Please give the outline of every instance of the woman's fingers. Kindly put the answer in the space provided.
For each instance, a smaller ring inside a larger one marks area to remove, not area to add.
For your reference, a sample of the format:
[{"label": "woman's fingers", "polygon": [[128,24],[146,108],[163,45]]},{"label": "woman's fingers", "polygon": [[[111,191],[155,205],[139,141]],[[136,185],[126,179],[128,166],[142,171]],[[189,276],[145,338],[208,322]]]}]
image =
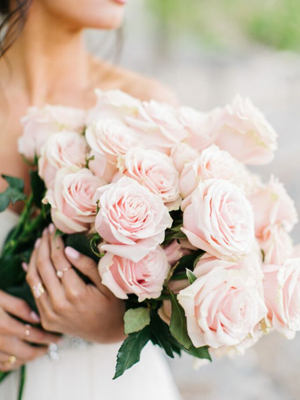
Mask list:
[{"label": "woman's fingers", "polygon": [[0,291],[0,305],[4,310],[13,315],[27,322],[34,324],[36,324],[40,322],[40,318],[39,317],[35,312],[31,310],[27,303],[23,300],[17,298],[6,293],[2,291]]},{"label": "woman's fingers", "polygon": [[5,372],[11,371],[15,369],[18,369],[23,363],[24,365],[24,361],[19,360],[14,356],[5,352],[1,352],[0,350],[0,371]]},{"label": "woman's fingers", "polygon": [[15,337],[7,336],[0,336],[0,350],[10,355],[15,356],[18,361],[25,362],[30,361],[47,354],[48,350],[48,346],[43,346],[35,347]]},{"label": "woman's fingers", "polygon": [[0,323],[0,333],[6,335],[11,336],[15,336],[21,339],[30,343],[34,343],[39,344],[48,345],[52,343],[56,343],[60,340],[60,336],[46,332],[42,330],[32,326],[29,324],[24,324],[18,321],[6,314],[1,318]]},{"label": "woman's fingers", "polygon": [[36,265],[37,271],[52,301],[55,297],[55,299],[60,299],[64,297],[63,288],[56,274],[56,271],[52,261],[52,247],[50,244],[50,237],[47,229],[45,229],[39,245],[36,251]]},{"label": "woman's fingers", "polygon": [[74,266],[83,274],[89,278],[97,287],[102,284],[101,283],[101,279],[98,270],[97,265],[94,260],[78,252],[78,251],[71,247],[66,247],[65,252],[66,255],[72,264]]}]

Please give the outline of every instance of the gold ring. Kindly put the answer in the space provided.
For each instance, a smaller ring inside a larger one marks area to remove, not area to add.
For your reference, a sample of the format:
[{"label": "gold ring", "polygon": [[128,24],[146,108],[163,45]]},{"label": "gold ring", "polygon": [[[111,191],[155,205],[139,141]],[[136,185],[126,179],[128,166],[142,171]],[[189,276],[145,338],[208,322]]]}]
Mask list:
[{"label": "gold ring", "polygon": [[5,366],[13,366],[16,362],[17,360],[15,356],[11,355],[8,360],[3,363]]},{"label": "gold ring", "polygon": [[70,269],[72,268],[70,267],[68,267],[62,270],[58,270],[56,273],[57,277],[60,279],[62,279],[63,276],[65,272],[66,272]]},{"label": "gold ring", "polygon": [[27,324],[25,326],[25,331],[24,333],[25,337],[29,337],[31,332],[31,327],[32,329],[31,325]]},{"label": "gold ring", "polygon": [[42,295],[43,294],[45,293],[45,290],[41,282],[40,281],[37,285],[33,286],[32,291],[36,299],[39,299]]}]

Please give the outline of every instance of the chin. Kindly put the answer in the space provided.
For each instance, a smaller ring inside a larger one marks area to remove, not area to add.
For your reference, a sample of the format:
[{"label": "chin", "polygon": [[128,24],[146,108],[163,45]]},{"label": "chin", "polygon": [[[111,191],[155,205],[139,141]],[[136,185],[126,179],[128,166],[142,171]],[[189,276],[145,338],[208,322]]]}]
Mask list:
[{"label": "chin", "polygon": [[125,5],[121,0],[42,0],[35,0],[46,6],[47,11],[59,18],[64,19],[71,25],[81,28],[87,28],[109,30],[117,29],[121,27],[124,21]]}]

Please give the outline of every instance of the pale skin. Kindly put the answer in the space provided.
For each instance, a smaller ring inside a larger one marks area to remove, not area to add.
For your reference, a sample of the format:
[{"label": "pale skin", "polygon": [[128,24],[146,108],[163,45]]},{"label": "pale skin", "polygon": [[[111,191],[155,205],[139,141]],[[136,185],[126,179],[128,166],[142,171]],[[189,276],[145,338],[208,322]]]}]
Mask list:
[{"label": "pale skin", "polygon": [[[125,70],[95,58],[86,51],[82,37],[84,28],[109,29],[116,29],[123,23],[124,5],[117,0],[33,0],[23,32],[8,52],[7,57],[10,63],[11,72],[4,60],[0,60],[0,81],[1,85],[0,98],[0,169],[1,173],[24,178],[28,189],[28,170],[17,151],[17,140],[21,133],[20,117],[24,115],[30,105],[58,104],[84,108],[90,108],[95,102],[94,87],[104,90],[119,89],[143,100],[153,99],[172,104],[177,102],[173,93],[156,81]],[[100,343],[116,342],[123,339],[123,324],[124,304],[113,296],[107,288],[102,285],[96,264],[93,260],[64,247],[62,240],[54,235],[53,227],[49,227],[44,233],[33,254],[28,267],[27,281],[31,287],[41,281],[46,291],[37,301],[42,326],[46,331],[34,327],[30,327],[30,336],[26,335],[26,324],[34,325],[38,322],[37,318],[23,301],[0,292],[0,370],[7,371],[45,354],[49,344],[59,340],[59,336],[50,332],[79,336],[87,340]],[[90,278],[93,284],[86,284],[77,276],[73,266]],[[57,278],[56,271],[68,268],[61,279]],[[15,365],[9,365],[7,361],[11,355],[16,357]],[[33,347],[29,343],[40,343],[41,347]],[[0,190],[5,189],[5,183],[0,181]],[[20,206],[15,206],[13,211],[20,212]],[[14,316],[22,319],[24,323],[17,321]]]}]

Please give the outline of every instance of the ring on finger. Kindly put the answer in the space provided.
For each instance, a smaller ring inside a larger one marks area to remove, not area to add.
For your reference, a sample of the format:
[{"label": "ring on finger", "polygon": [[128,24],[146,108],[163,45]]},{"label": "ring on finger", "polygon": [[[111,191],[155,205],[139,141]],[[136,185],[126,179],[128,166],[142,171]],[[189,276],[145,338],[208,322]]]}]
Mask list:
[{"label": "ring on finger", "polygon": [[64,273],[68,271],[68,270],[72,268],[70,267],[66,267],[65,269],[61,270],[57,270],[56,274],[59,279],[62,279],[64,275]]},{"label": "ring on finger", "polygon": [[13,366],[14,366],[17,360],[17,359],[14,355],[10,355],[12,356],[9,356],[8,360],[3,363],[3,365],[12,367]]},{"label": "ring on finger", "polygon": [[31,327],[32,329],[31,325],[27,324],[25,326],[25,331],[24,333],[25,337],[29,337],[31,332]]},{"label": "ring on finger", "polygon": [[38,283],[38,284],[32,287],[32,291],[34,295],[35,298],[38,299],[45,293],[45,290],[41,282]]}]

